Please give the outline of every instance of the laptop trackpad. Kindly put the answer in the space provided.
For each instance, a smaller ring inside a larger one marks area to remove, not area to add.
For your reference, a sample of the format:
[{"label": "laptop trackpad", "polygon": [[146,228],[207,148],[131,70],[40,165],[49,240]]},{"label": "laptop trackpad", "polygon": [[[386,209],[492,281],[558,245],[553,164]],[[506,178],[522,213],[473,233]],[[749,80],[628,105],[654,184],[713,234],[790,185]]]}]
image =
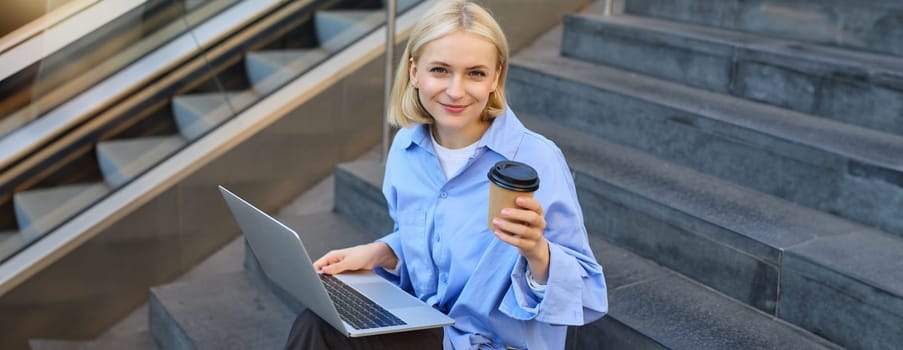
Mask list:
[{"label": "laptop trackpad", "polygon": [[361,283],[351,285],[356,289],[382,306],[387,309],[409,307],[416,307],[425,305],[399,288],[387,283]]}]

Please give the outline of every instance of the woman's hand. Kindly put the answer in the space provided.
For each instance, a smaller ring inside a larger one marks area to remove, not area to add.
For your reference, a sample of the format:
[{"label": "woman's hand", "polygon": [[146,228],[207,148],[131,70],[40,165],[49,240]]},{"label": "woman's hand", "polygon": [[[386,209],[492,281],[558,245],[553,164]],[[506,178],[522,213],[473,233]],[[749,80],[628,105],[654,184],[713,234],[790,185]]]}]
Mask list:
[{"label": "woman's hand", "polygon": [[545,284],[548,278],[549,256],[549,245],[543,234],[546,227],[542,206],[537,200],[531,197],[521,196],[516,198],[515,203],[520,208],[506,208],[501,210],[501,217],[494,218],[492,222],[496,228],[495,236],[507,243],[518,248],[521,255],[525,257],[535,281],[541,284]]},{"label": "woman's hand", "polygon": [[346,271],[351,271],[365,269],[372,269],[376,267],[393,268],[398,264],[398,258],[392,250],[386,243],[380,242],[376,242],[368,244],[355,246],[343,249],[335,250],[329,252],[314,262],[314,268],[328,274],[337,274]]}]

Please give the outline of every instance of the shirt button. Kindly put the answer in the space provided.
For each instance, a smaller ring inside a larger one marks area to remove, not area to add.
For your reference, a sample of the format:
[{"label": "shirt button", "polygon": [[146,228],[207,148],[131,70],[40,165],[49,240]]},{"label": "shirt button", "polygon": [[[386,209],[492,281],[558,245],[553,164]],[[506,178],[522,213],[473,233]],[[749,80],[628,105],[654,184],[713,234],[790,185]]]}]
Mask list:
[{"label": "shirt button", "polygon": [[444,199],[448,197],[448,196],[447,192],[443,191],[441,192],[440,192],[439,196]]},{"label": "shirt button", "polygon": [[443,273],[444,274],[440,274],[440,278],[443,284],[448,282],[448,278],[447,274]]}]

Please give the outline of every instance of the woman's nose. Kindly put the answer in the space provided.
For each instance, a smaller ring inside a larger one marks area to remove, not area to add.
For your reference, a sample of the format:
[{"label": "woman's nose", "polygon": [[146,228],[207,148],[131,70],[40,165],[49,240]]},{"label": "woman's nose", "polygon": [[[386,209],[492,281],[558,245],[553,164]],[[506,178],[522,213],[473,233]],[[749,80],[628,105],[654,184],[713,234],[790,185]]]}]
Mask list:
[{"label": "woman's nose", "polygon": [[446,93],[450,98],[455,99],[460,98],[464,96],[464,88],[462,78],[454,77],[449,80],[448,85],[446,88]]}]

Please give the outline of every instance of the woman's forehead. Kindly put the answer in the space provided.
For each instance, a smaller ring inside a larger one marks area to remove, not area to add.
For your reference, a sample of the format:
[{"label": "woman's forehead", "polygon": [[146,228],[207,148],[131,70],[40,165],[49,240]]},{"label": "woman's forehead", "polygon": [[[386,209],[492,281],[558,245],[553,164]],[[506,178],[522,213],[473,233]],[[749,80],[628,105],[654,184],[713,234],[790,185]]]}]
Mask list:
[{"label": "woman's forehead", "polygon": [[457,31],[440,37],[428,42],[421,47],[419,60],[424,60],[428,63],[434,61],[438,61],[448,65],[474,66],[481,65],[491,66],[496,64],[498,59],[498,49],[493,42],[479,35],[462,31]]}]

